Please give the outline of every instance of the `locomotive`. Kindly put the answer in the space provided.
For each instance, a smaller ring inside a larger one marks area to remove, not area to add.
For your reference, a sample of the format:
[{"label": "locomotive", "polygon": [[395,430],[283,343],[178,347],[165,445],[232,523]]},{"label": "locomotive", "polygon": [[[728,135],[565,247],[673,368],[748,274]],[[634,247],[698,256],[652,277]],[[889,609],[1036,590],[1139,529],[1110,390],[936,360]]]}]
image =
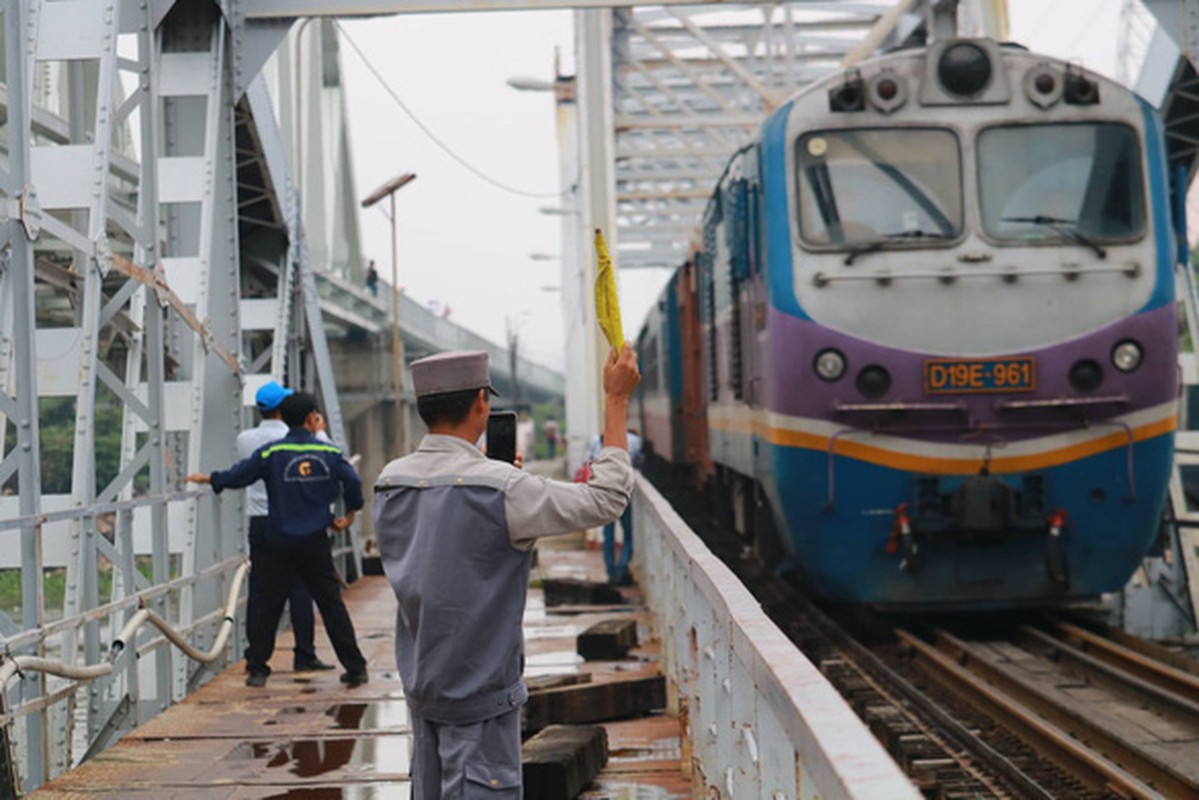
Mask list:
[{"label": "locomotive", "polygon": [[674,272],[636,340],[644,377],[637,407],[647,451],[658,461],[697,475],[763,561],[797,571],[814,593],[831,599],[899,608],[986,608],[1057,604],[1120,589],[1156,541],[1171,470],[1179,388],[1175,267],[1182,236],[1177,193],[1171,189],[1161,119],[1148,104],[1123,86],[1071,63],[987,39],[954,39],[885,54],[805,88],[773,112],[728,163],[709,201],[689,260]]}]

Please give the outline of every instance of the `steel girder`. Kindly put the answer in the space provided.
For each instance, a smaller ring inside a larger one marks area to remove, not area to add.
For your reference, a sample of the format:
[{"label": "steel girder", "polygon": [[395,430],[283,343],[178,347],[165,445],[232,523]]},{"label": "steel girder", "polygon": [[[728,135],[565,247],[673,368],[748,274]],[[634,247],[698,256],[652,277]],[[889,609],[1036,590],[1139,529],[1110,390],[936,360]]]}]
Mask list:
[{"label": "steel girder", "polygon": [[687,259],[691,238],[685,231],[698,229],[702,209],[729,157],[747,141],[765,116],[803,85],[836,68],[876,25],[888,8],[886,4],[836,3],[764,3],[693,6],[682,8],[645,6],[615,9],[612,47],[616,153],[615,187],[622,267],[676,267]]},{"label": "steel girder", "polygon": [[[1135,87],[1140,94],[1160,108],[1165,119],[1168,157],[1172,165],[1183,165],[1189,186],[1199,168],[1199,0],[1144,0],[1144,6],[1156,20],[1158,26],[1151,33]],[[1131,55],[1138,55],[1144,34],[1138,40],[1135,26],[1140,15],[1128,9],[1121,20],[1126,29],[1121,42],[1122,70],[1126,78],[1132,77]]]}]

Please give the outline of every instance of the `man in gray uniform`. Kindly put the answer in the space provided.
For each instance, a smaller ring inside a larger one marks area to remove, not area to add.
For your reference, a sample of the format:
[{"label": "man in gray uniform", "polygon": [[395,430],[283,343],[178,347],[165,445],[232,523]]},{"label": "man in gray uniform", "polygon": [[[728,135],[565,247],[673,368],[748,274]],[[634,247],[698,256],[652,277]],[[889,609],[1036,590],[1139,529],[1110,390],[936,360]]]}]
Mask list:
[{"label": "man in gray uniform", "polygon": [[525,701],[522,621],[533,545],[538,537],[573,532],[617,519],[628,503],[633,483],[626,433],[629,398],[640,379],[634,351],[627,344],[619,355],[613,350],[604,368],[605,444],[585,485],[555,481],[524,473],[510,464],[487,459],[475,445],[487,427],[491,390],[486,352],[445,353],[414,362],[411,367],[418,411],[430,430],[415,453],[390,463],[380,475],[373,504],[374,527],[387,576],[397,596],[396,658],[413,724],[412,799],[419,800],[455,797],[522,798],[520,708]]}]

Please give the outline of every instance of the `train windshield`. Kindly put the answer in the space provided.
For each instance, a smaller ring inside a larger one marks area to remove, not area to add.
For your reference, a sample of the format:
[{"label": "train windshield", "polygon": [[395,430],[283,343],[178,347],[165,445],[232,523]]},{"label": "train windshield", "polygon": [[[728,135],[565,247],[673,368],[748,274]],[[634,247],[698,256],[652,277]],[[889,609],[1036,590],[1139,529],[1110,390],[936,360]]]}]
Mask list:
[{"label": "train windshield", "polygon": [[961,156],[957,135],[946,129],[859,129],[813,132],[800,138],[797,145],[800,232],[805,243],[819,247],[880,249],[892,245],[922,245],[927,240],[954,239],[962,232]]},{"label": "train windshield", "polygon": [[997,240],[1025,242],[1072,240],[1093,246],[1095,241],[1130,239],[1140,234],[1144,226],[1144,194],[1139,149],[1134,131],[1123,125],[1111,123],[1029,125],[990,128],[980,133],[977,144],[982,224],[987,234]]}]

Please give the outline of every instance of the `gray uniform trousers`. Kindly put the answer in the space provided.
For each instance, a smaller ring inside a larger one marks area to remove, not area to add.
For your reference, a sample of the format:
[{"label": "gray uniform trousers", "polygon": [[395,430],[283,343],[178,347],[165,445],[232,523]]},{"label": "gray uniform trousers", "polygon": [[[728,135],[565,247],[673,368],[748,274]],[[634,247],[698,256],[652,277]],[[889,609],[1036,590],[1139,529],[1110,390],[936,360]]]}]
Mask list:
[{"label": "gray uniform trousers", "polygon": [[413,745],[411,775],[411,800],[519,800],[523,796],[520,733],[520,713],[519,709],[474,724],[458,725],[435,723],[412,714]]}]

